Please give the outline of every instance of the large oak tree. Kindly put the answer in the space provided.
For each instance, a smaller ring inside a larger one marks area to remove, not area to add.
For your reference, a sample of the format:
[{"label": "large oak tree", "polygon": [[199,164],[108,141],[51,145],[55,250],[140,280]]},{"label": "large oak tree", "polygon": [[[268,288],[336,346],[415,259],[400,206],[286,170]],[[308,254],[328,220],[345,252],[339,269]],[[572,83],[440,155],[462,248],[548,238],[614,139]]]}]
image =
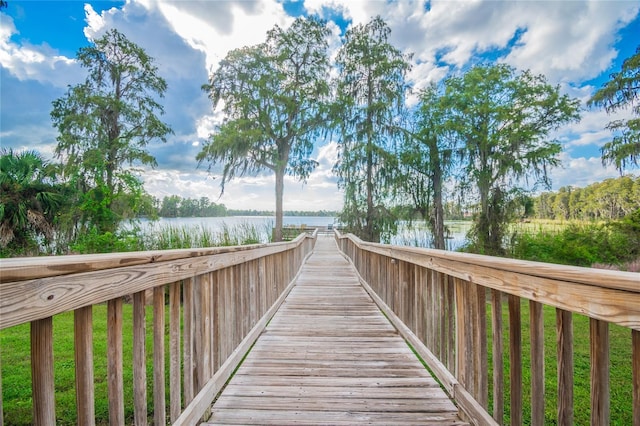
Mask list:
[{"label": "large oak tree", "polygon": [[233,177],[259,173],[266,170],[275,174],[276,216],[274,240],[282,240],[284,176],[289,175],[305,180],[318,163],[310,158],[315,140],[325,131],[325,107],[329,94],[328,76],[329,72],[328,43],[329,30],[323,21],[312,18],[298,18],[287,30],[276,26],[268,32],[266,41],[258,45],[231,50],[221,62],[204,89],[208,91],[215,108],[220,105],[225,118],[196,157],[200,163],[208,161],[210,170],[218,163],[223,163],[221,190]]},{"label": "large oak tree", "polygon": [[462,169],[460,180],[467,189],[479,197],[479,207],[474,230],[477,251],[495,255],[501,254],[509,203],[512,195],[527,189],[518,185],[528,182],[528,186],[539,184],[548,186],[548,169],[559,164],[560,143],[550,137],[551,132],[568,122],[579,119],[579,101],[561,94],[559,87],[550,86],[543,75],[534,75],[527,71],[519,73],[507,65],[488,66],[476,66],[460,77],[452,77],[445,81],[444,101],[447,111],[449,131],[454,132],[460,145],[459,150]]}]

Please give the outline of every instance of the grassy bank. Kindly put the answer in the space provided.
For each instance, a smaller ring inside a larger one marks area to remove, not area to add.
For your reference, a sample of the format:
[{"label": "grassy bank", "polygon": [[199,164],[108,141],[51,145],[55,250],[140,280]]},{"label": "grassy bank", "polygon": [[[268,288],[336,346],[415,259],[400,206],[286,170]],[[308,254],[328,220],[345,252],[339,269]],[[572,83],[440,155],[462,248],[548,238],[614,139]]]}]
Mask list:
[{"label": "grassy bank", "polygon": [[555,223],[530,223],[513,225],[511,236],[508,246],[508,253],[513,258],[559,264],[588,267],[592,266],[640,272],[640,210],[634,214],[620,221],[605,223],[579,222]]},{"label": "grassy bank", "polygon": [[176,225],[166,225],[158,227],[141,228],[135,227],[114,233],[98,234],[94,232],[89,232],[79,237],[70,247],[73,253],[104,253],[193,248],[231,246],[270,242],[271,230],[271,224],[261,226],[246,222],[231,226],[224,224],[218,229],[211,229],[203,224],[198,226]]}]

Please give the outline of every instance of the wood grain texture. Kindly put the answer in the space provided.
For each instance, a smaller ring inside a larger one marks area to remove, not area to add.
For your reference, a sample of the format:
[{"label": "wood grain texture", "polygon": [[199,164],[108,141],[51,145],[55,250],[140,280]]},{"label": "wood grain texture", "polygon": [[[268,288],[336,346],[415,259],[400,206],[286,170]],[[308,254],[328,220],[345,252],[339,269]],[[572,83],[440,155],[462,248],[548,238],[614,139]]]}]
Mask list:
[{"label": "wood grain texture", "polygon": [[574,402],[573,393],[574,382],[573,378],[574,372],[573,345],[573,328],[572,313],[556,308],[557,355],[557,390],[558,394],[557,405],[557,414],[558,424],[564,426],[574,425],[574,415],[573,406]]},{"label": "wood grain texture", "polygon": [[147,424],[147,392],[146,357],[146,321],[145,317],[146,293],[143,291],[133,295],[133,368],[134,408],[134,424],[143,426]]},{"label": "wood grain texture", "polygon": [[[640,292],[637,273],[579,267],[513,259],[441,250],[401,246],[387,245],[365,242],[352,235],[343,235],[336,231],[337,238],[351,240],[355,246],[362,250],[420,265],[455,276],[466,273],[470,269],[462,264],[505,271],[542,278],[584,284],[606,288],[624,290],[636,293]],[[459,277],[470,281],[469,277],[461,276]],[[461,265],[457,268],[451,268],[451,265]]]},{"label": "wood grain texture", "polygon": [[529,301],[530,315],[530,321],[529,325],[530,333],[530,354],[531,364],[530,368],[531,384],[531,426],[543,426],[545,417],[545,389],[544,384],[545,370],[544,359],[545,355],[544,350],[544,334],[543,305],[537,302]]},{"label": "wood grain texture", "polygon": [[590,344],[591,366],[591,426],[606,426],[610,424],[610,408],[609,351],[609,330],[608,323],[592,319],[590,321]]},{"label": "wood grain texture", "polygon": [[77,424],[80,426],[91,426],[95,424],[94,382],[92,307],[91,306],[74,310],[74,352],[75,368]]},{"label": "wood grain texture", "polygon": [[491,290],[492,298],[492,338],[493,382],[493,419],[502,426],[504,414],[504,373],[503,350],[502,313],[502,293],[496,290]]},{"label": "wood grain texture", "polygon": [[123,357],[122,334],[122,299],[118,299],[110,300],[107,305],[107,373],[109,409],[109,422],[113,425],[123,425],[125,421],[124,413],[123,378]]},{"label": "wood grain texture", "polygon": [[154,425],[166,425],[165,378],[165,295],[164,286],[160,286],[155,288],[153,292],[153,402]]},{"label": "wood grain texture", "polygon": [[33,424],[36,426],[49,426],[54,425],[56,421],[55,412],[54,389],[53,334],[53,319],[49,317],[31,323],[31,360],[32,382],[33,412]]},{"label": "wood grain texture", "polygon": [[633,396],[632,394],[633,402],[632,404],[633,408],[633,426],[640,426],[640,332],[638,331],[632,330],[632,362],[633,378],[632,376],[633,384]]},{"label": "wood grain texture", "polygon": [[[183,257],[175,258],[162,252],[152,255],[145,262],[105,269],[94,270],[92,258],[100,264],[101,256],[113,255],[94,255],[86,260],[89,266],[80,263],[76,264],[67,271],[65,276],[48,276],[46,265],[38,268],[29,265],[29,279],[17,281],[9,281],[13,276],[11,272],[21,260],[8,259],[12,262],[2,262],[0,269],[2,280],[0,284],[0,329],[50,316],[67,311],[90,305],[101,303],[166,284],[172,281],[186,279],[243,263],[266,256],[270,256],[300,247],[304,247],[306,238],[302,236],[292,242],[282,243],[251,248],[238,248],[184,251],[183,255],[190,253],[196,257]],[[56,260],[66,265],[64,256],[57,256],[50,258],[44,258],[48,264]],[[23,262],[30,263],[27,258]],[[135,257],[136,253],[129,255]]]},{"label": "wood grain texture", "polygon": [[[357,259],[361,252],[366,252],[408,262],[467,281],[523,298],[634,329],[640,330],[640,275],[636,273],[615,271],[609,271],[500,258],[462,253],[394,246],[362,242],[354,236],[338,236],[350,257]],[[360,265],[355,262],[361,274],[366,265]],[[592,303],[596,299],[600,303]],[[368,277],[362,276],[369,282]]]},{"label": "wood grain texture", "polygon": [[181,289],[180,282],[176,282],[171,284],[169,288],[170,310],[170,362],[170,371],[169,375],[170,387],[170,419],[172,423],[177,419],[181,411],[181,349],[180,345],[181,337],[180,317],[181,313],[181,300],[180,295]]},{"label": "wood grain texture", "polygon": [[[337,251],[333,240],[320,238],[314,254],[303,267],[294,287],[253,348],[213,406],[212,415],[207,424],[391,424],[467,424],[458,418],[458,410],[429,374],[362,287],[354,270]],[[394,299],[398,309],[408,302],[398,287]]]},{"label": "wood grain texture", "polygon": [[509,374],[510,380],[510,403],[511,425],[516,426],[522,425],[523,398],[522,383],[522,341],[521,310],[520,299],[515,296],[511,295],[508,297],[509,319],[509,346],[510,352],[509,356],[510,364]]},{"label": "wood grain texture", "polygon": [[58,256],[23,258],[0,259],[0,283],[66,275],[140,265],[166,262],[210,256],[231,255],[249,251],[255,253],[257,249],[266,248],[268,252],[285,251],[293,247],[307,243],[308,235],[302,234],[292,241],[269,244],[260,244],[225,247],[195,248],[119,253]]}]

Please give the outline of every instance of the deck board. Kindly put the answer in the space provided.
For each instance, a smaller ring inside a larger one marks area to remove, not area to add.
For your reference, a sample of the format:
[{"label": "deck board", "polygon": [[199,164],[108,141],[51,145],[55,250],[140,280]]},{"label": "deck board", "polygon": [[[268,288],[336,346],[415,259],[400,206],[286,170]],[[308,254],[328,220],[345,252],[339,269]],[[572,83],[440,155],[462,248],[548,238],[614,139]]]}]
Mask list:
[{"label": "deck board", "polygon": [[239,424],[316,425],[376,424],[465,425],[459,418],[457,409],[361,286],[355,271],[340,254],[332,238],[319,237],[313,254],[304,266],[295,286],[213,406],[211,417],[206,424],[215,425]]}]

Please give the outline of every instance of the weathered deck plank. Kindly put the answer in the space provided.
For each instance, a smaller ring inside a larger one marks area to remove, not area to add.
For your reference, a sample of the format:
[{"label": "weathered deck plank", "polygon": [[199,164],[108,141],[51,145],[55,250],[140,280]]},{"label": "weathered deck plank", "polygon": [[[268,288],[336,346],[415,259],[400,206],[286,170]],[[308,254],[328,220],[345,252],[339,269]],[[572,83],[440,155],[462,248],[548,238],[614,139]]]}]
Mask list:
[{"label": "weathered deck plank", "polygon": [[304,266],[295,286],[228,385],[213,405],[209,425],[236,424],[381,424],[462,425],[457,409],[361,286],[354,270],[339,253],[332,238],[319,238],[313,255]]}]

